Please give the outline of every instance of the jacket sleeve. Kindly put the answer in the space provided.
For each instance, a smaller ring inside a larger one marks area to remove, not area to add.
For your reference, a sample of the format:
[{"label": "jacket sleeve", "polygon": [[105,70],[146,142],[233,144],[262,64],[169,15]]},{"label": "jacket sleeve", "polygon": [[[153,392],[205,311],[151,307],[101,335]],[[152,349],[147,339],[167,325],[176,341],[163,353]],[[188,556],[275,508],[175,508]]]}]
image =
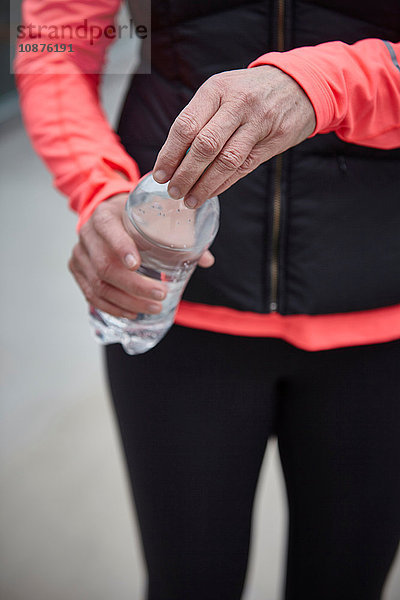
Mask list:
[{"label": "jacket sleeve", "polygon": [[[120,4],[120,0],[30,0],[23,0],[22,36],[17,41],[17,54],[14,64],[14,69],[24,123],[36,151],[43,159],[53,175],[55,187],[69,197],[69,207],[79,214],[77,229],[89,218],[98,204],[115,194],[130,191],[140,176],[138,166],[126,152],[107,121],[100,104],[99,95],[99,83],[107,49],[113,38],[114,18]],[[18,52],[18,44],[23,43],[38,44],[40,50],[43,44],[54,44],[58,43],[71,43],[74,52]],[[91,31],[103,33],[91,39],[84,27],[99,27]]]},{"label": "jacket sleeve", "polygon": [[392,43],[373,38],[361,40],[351,45],[338,41],[324,43],[316,46],[302,47],[286,52],[271,52],[260,57],[251,63],[249,67],[268,64],[277,67],[295,79],[304,90],[313,105],[316,115],[316,127],[311,137],[319,133],[335,132],[343,141],[361,145],[385,149],[400,147],[400,43]]}]

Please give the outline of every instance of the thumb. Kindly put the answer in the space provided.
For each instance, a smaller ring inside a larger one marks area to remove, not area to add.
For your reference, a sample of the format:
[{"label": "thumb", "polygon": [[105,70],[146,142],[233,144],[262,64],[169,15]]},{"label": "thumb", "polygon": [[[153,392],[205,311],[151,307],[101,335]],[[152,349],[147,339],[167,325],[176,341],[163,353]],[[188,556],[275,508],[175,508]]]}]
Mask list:
[{"label": "thumb", "polygon": [[209,250],[206,250],[202,255],[199,260],[199,266],[206,268],[210,267],[214,264],[215,260],[215,258]]}]

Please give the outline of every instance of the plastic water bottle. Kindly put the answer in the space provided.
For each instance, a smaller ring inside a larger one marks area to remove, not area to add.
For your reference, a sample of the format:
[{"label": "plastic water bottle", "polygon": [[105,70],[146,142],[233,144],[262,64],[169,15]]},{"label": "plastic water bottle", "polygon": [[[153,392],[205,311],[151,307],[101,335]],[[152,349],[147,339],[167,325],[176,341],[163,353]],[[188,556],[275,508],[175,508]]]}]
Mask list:
[{"label": "plastic water bottle", "polygon": [[91,306],[89,317],[93,333],[97,341],[102,344],[121,343],[125,351],[131,355],[144,353],[155,346],[166,334],[174,322],[174,317],[182,294],[204,251],[210,246],[216,235],[219,225],[219,202],[217,196],[208,200],[199,208],[194,210],[186,207],[181,199],[176,201],[168,196],[166,184],[157,183],[150,172],[142,178],[136,187],[129,195],[123,216],[124,225],[134,241],[141,257],[141,265],[136,271],[144,276],[163,281],[167,283],[167,294],[162,303],[163,307],[159,314],[139,314],[134,320],[115,317]]}]

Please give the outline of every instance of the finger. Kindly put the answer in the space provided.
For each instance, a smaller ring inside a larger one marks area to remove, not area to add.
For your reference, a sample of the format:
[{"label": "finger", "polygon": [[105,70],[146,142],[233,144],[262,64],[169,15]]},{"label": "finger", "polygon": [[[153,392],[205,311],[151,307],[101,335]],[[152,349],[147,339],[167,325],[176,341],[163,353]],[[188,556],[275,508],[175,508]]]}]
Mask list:
[{"label": "finger", "polygon": [[217,196],[221,194],[228,189],[235,183],[247,175],[258,167],[264,160],[260,156],[256,156],[251,153],[248,158],[235,173],[228,178],[221,186],[214,191],[213,195]]},{"label": "finger", "polygon": [[160,301],[164,299],[168,290],[166,283],[143,275],[136,272],[131,272],[124,268],[116,258],[112,256],[106,243],[94,230],[88,231],[83,242],[87,256],[86,260],[83,256],[81,259],[85,264],[85,269],[90,269],[92,265],[97,277],[129,295],[150,300]]},{"label": "finger", "polygon": [[104,281],[94,278],[91,283],[95,293],[96,298],[110,303],[118,307],[125,312],[131,312],[151,314],[157,314],[161,312],[162,308],[161,302],[149,301],[136,297],[132,297]]},{"label": "finger", "polygon": [[78,270],[74,270],[73,273],[75,279],[89,304],[115,317],[124,317],[130,319],[135,319],[137,316],[137,312],[122,310],[121,307],[115,305],[105,300],[96,297],[90,284],[82,272]]},{"label": "finger", "polygon": [[249,155],[246,160],[236,172],[222,184],[219,188],[215,190],[214,195],[219,195],[225,191],[240,179],[244,177],[257,168],[261,164],[276,156],[286,150],[288,146],[282,146],[281,141],[276,138],[267,136],[256,144]]},{"label": "finger", "polygon": [[137,313],[133,313],[129,311],[124,311],[119,307],[112,304],[102,299],[97,298],[90,302],[89,303],[90,305],[108,314],[118,318],[126,318],[132,320],[136,319],[138,315]]},{"label": "finger", "polygon": [[[254,170],[261,164],[269,160],[281,152],[282,150],[278,141],[272,138],[264,137],[263,139],[256,143],[242,164],[232,173],[228,173],[228,175],[224,182],[218,187],[212,190],[212,186],[210,186],[211,191],[205,191],[206,199],[210,197],[217,196],[228,189],[239,180],[247,175]],[[206,200],[202,200],[196,207],[198,208]],[[196,199],[197,193],[191,191],[189,195],[196,193]]]},{"label": "finger", "polygon": [[224,104],[221,108],[199,132],[193,141],[188,152],[176,170],[171,179],[168,188],[169,195],[176,199],[185,196],[219,154],[226,143],[240,126],[242,116],[240,111],[233,111],[228,104]]},{"label": "finger", "polygon": [[195,208],[199,206],[207,200],[215,195],[215,191],[228,179],[229,179],[242,167],[247,170],[253,159],[252,151],[259,141],[259,135],[252,125],[246,123],[236,130],[223,147],[207,170],[201,176],[194,186],[190,189],[185,197],[185,204],[191,208]]},{"label": "finger", "polygon": [[207,268],[213,265],[215,261],[215,258],[210,251],[206,250],[200,258],[199,261],[198,265],[204,268]]},{"label": "finger", "polygon": [[141,313],[156,314],[162,311],[162,302],[154,302],[131,296],[98,278],[88,256],[82,253],[79,260],[75,260],[74,269],[74,275],[84,281],[83,285],[85,293],[90,299],[90,301],[93,305],[98,306],[99,301],[108,303],[119,309],[120,315],[125,314]]},{"label": "finger", "polygon": [[121,307],[113,305],[113,304],[105,300],[98,298],[94,298],[89,304],[97,309],[102,311],[108,314],[118,318],[125,318],[133,320],[137,318],[138,314],[133,312],[123,310]]},{"label": "finger", "polygon": [[176,118],[169,131],[167,138],[158,155],[153,170],[153,177],[157,182],[162,183],[169,181],[185,155],[187,150],[199,132],[213,116],[217,111],[220,105],[221,91],[217,86],[211,84],[209,79],[197,91],[193,97],[187,105]]},{"label": "finger", "polygon": [[[92,227],[96,232],[106,243],[113,253],[126,268],[131,269],[138,269],[140,262],[140,255],[133,240],[126,230],[122,221],[122,217],[117,217],[115,213],[107,204],[107,202],[102,202],[93,214],[91,220]],[[86,230],[87,234],[91,229]]]}]

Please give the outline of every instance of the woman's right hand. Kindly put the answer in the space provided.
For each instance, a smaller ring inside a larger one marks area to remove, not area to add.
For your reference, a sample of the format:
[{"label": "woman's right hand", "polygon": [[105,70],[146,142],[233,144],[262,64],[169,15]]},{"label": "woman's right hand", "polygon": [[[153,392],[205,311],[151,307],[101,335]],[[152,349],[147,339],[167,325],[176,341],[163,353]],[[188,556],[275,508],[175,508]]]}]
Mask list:
[{"label": "woman's right hand", "polygon": [[[127,193],[116,195],[98,205],[92,215],[80,229],[78,243],[74,246],[68,266],[89,304],[113,316],[135,319],[138,313],[158,314],[162,309],[162,302],[167,292],[167,284],[147,277],[135,272],[140,265],[140,255],[134,242],[125,229],[122,219],[123,212],[127,198]],[[199,266],[208,267],[214,263],[214,256],[207,250],[199,261]]]}]

